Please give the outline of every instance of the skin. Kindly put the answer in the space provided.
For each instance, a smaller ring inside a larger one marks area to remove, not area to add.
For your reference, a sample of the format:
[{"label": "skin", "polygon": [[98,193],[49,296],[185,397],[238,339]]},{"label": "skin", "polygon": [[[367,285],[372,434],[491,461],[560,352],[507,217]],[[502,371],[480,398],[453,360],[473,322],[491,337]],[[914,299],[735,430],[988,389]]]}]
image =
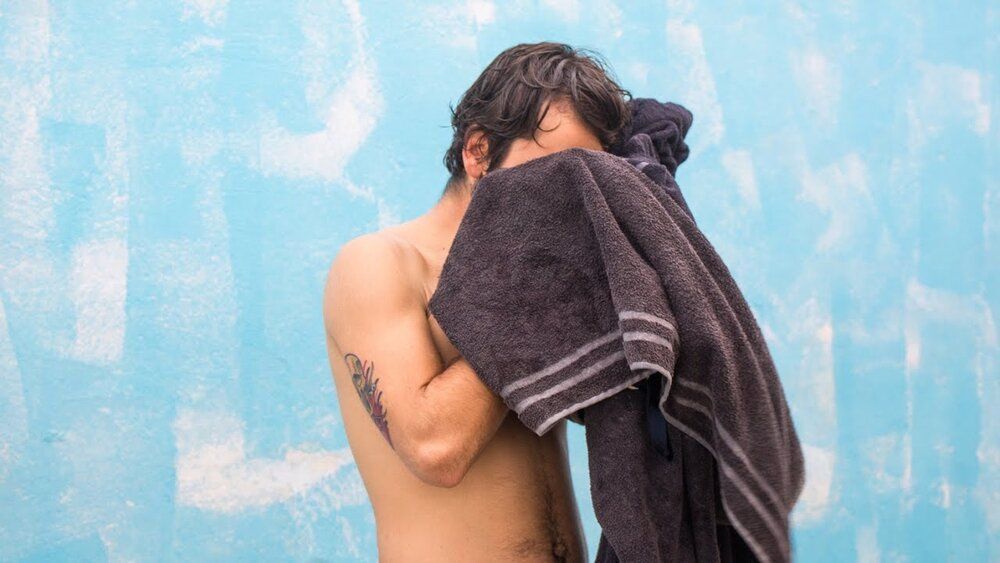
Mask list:
[{"label": "skin", "polygon": [[[477,181],[485,172],[485,138],[473,133],[462,151],[467,180],[461,189],[447,193],[424,214],[406,222],[354,238],[343,245],[330,265],[323,300],[328,355],[347,438],[374,510],[380,562],[453,561],[583,562],[589,559],[569,472],[564,419],[540,438],[523,425],[495,393],[485,387],[442,330],[426,306]],[[505,169],[572,146],[602,151],[601,144],[567,103],[553,102],[534,139],[517,139],[499,166]]]}]

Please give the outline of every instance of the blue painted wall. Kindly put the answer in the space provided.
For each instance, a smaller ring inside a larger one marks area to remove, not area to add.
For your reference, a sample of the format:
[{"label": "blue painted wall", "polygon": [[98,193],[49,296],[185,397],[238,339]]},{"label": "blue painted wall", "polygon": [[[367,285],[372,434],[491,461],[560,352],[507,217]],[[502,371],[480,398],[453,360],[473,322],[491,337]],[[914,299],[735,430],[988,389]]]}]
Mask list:
[{"label": "blue painted wall", "polygon": [[[448,108],[497,52],[517,42],[556,39],[599,50],[633,94],[680,102],[693,110],[692,153],[678,177],[699,222],[727,261],[760,320],[782,374],[807,456],[809,480],[795,515],[795,550],[802,561],[983,561],[1000,559],[1000,449],[997,311],[1000,256],[1000,183],[998,179],[998,7],[984,2],[723,2],[591,0],[387,2],[190,0],[142,2],[5,0],[0,9],[0,560],[375,560],[373,518],[343,431],[325,356],[319,299],[326,268],[339,245],[353,236],[413,217],[433,204],[447,176],[440,160],[450,139]],[[571,426],[573,472],[592,556],[599,533],[590,504],[582,432]]]}]

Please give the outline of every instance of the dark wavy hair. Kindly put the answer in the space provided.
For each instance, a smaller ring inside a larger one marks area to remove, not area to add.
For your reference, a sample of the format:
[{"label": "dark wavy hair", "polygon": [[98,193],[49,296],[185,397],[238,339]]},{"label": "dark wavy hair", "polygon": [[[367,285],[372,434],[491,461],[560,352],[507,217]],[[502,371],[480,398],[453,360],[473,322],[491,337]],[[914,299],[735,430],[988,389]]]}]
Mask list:
[{"label": "dark wavy hair", "polygon": [[487,171],[493,170],[503,159],[514,139],[534,137],[545,114],[538,115],[544,105],[548,112],[548,102],[566,98],[606,149],[617,142],[624,129],[628,127],[631,115],[625,101],[633,97],[630,92],[619,86],[602,56],[594,51],[554,42],[521,43],[505,50],[495,57],[460,99],[456,108],[450,105],[453,140],[442,160],[451,175],[445,191],[458,185],[465,179],[462,152],[471,131],[481,131],[487,141]]}]

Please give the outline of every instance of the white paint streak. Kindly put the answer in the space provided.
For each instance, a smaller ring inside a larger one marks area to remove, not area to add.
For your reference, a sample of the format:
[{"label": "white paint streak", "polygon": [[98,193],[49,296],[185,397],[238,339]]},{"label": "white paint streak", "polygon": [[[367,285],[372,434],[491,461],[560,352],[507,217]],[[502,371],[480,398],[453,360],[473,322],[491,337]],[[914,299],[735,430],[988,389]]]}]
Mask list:
[{"label": "white paint streak", "polygon": [[984,300],[981,304],[981,311],[983,331],[993,334],[992,343],[988,335],[973,361],[980,414],[980,441],[976,451],[976,456],[978,463],[977,481],[972,491],[973,497],[977,500],[985,515],[986,528],[989,533],[995,535],[1000,533],[1000,425],[996,420],[996,405],[1000,404],[1000,366],[998,366],[998,354],[995,325],[989,302]]},{"label": "white paint streak", "polygon": [[3,15],[12,18],[7,22],[11,26],[7,29],[18,32],[6,34],[4,44],[4,59],[16,64],[31,64],[41,62],[47,62],[51,37],[49,19],[49,6],[47,0],[29,0],[10,7],[11,11]]},{"label": "white paint streak", "polygon": [[21,456],[28,437],[28,419],[20,370],[10,337],[4,304],[0,299],[0,484],[4,481],[11,468],[17,463]]},{"label": "white paint streak", "polygon": [[612,0],[597,0],[594,6],[594,10],[597,15],[597,20],[601,30],[604,35],[613,40],[619,39],[623,34],[623,13],[617,4]]},{"label": "white paint streak", "polygon": [[728,150],[722,154],[722,164],[736,185],[743,202],[755,210],[760,210],[760,201],[753,161],[749,152],[745,150]]},{"label": "white paint streak", "polygon": [[668,64],[677,65],[674,82],[682,89],[678,99],[698,117],[703,124],[700,130],[693,131],[696,135],[691,142],[693,155],[709,146],[719,143],[724,135],[723,112],[717,96],[715,80],[708,62],[700,27],[679,19],[671,19],[667,21],[666,30],[669,49],[668,54]]},{"label": "white paint streak", "polygon": [[212,26],[222,22],[225,17],[228,0],[184,0],[184,6],[183,19],[187,19],[193,16],[197,16],[205,23]]},{"label": "white paint streak", "polygon": [[177,491],[177,503],[215,512],[233,513],[287,501],[305,493],[353,462],[349,448],[333,451],[311,451],[293,448],[287,450],[283,459],[248,458],[247,454],[242,420],[228,412],[203,412],[185,409],[178,414],[174,424],[177,454],[176,465]]},{"label": "white paint streak", "polygon": [[280,128],[275,128],[265,131],[260,141],[261,163],[266,171],[301,178],[316,177],[333,182],[341,178],[344,167],[374,128],[380,108],[379,94],[375,88],[374,75],[367,66],[356,64],[344,87],[335,94],[324,118],[325,128],[319,132],[303,135],[297,135]]},{"label": "white paint streak", "polygon": [[802,442],[806,465],[806,481],[802,494],[793,514],[793,519],[799,523],[820,521],[833,501],[833,474],[836,461],[837,413],[833,349],[834,330],[829,309],[815,297],[809,297],[787,315],[786,347],[801,351],[796,371],[799,376],[785,381],[796,412],[808,413],[796,419],[796,425]]},{"label": "white paint streak", "polygon": [[825,449],[803,442],[802,446],[805,462],[805,470],[807,478],[801,495],[792,513],[792,521],[795,526],[818,522],[822,520],[831,502],[833,477],[836,458],[834,453]]},{"label": "white paint streak", "polygon": [[185,55],[189,55],[200,51],[206,49],[220,50],[224,45],[224,41],[220,38],[205,36],[201,36],[186,42],[185,42],[181,48],[181,53]]},{"label": "white paint streak", "polygon": [[817,114],[821,121],[830,125],[835,124],[841,92],[841,81],[839,69],[830,63],[827,57],[813,46],[803,51],[793,51],[791,55],[791,65],[799,88],[802,92],[809,108]]},{"label": "white paint streak", "polygon": [[904,323],[903,331],[904,335],[905,365],[906,369],[911,372],[916,370],[920,367],[922,344],[918,325],[914,322]]},{"label": "white paint streak", "polygon": [[857,561],[860,563],[878,563],[880,560],[880,549],[878,544],[877,533],[878,529],[876,525],[864,525],[858,527],[856,533],[855,544],[857,555]]},{"label": "white paint streak", "polygon": [[833,445],[836,435],[837,416],[835,398],[836,393],[833,346],[833,325],[828,306],[822,304],[816,297],[810,297],[796,308],[790,321],[787,337],[801,353],[797,373],[801,374],[800,380],[806,388],[798,388],[805,393],[797,396],[797,404],[809,413],[809,424],[802,429],[808,430],[810,441]]},{"label": "white paint streak", "polygon": [[311,555],[315,553],[315,537],[317,533],[325,537],[336,532],[330,527],[331,515],[336,517],[336,524],[340,526],[340,534],[344,541],[338,548],[335,556],[351,555],[357,559],[359,549],[358,540],[349,519],[338,513],[344,506],[361,506],[367,509],[363,512],[369,525],[365,529],[374,530],[374,517],[364,484],[355,466],[350,464],[337,474],[335,478],[324,479],[311,489],[310,494],[298,496],[295,501],[283,504],[295,525],[286,537],[286,541],[289,546],[289,554]]},{"label": "white paint streak", "polygon": [[[904,327],[908,342],[920,342],[922,325],[952,325],[956,330],[965,329],[970,332],[975,343],[975,355],[970,362],[975,374],[981,420],[980,425],[981,439],[976,453],[979,464],[978,479],[974,493],[986,515],[987,526],[992,533],[1000,530],[1000,429],[996,423],[992,406],[1000,399],[1000,382],[996,376],[997,371],[998,333],[989,300],[978,294],[964,295],[924,285],[915,279],[910,279],[907,285],[904,309]],[[909,429],[914,428],[914,381],[921,363],[907,361],[905,373],[906,377],[907,423]],[[909,440],[905,443],[906,467],[903,482],[904,489],[908,491],[912,488],[912,445]],[[953,491],[948,483],[944,482],[940,491],[942,504],[951,503]],[[948,457],[950,452],[944,451],[942,457]]]},{"label": "white paint streak", "polygon": [[128,250],[124,240],[117,238],[85,242],[76,246],[73,251],[70,294],[76,310],[76,335],[72,345],[71,354],[76,359],[97,364],[106,364],[120,360],[122,356],[126,323],[125,316],[126,282],[128,263]]},{"label": "white paint streak", "polygon": [[1000,379],[996,376],[998,369],[995,350],[991,355],[984,354],[977,358],[975,366],[980,408],[980,427],[981,437],[976,453],[976,457],[979,465],[977,482],[972,493],[985,513],[986,528],[990,534],[997,534],[1000,530],[1000,425],[996,421],[995,405],[1000,404]]},{"label": "white paint streak", "polygon": [[802,173],[801,183],[803,187],[797,198],[811,203],[829,215],[829,223],[826,230],[820,236],[815,247],[819,251],[849,248],[858,241],[863,228],[872,223],[875,216],[875,207],[867,182],[867,170],[864,162],[857,153],[850,153],[843,157],[840,162],[830,165],[816,173],[807,167]]},{"label": "white paint streak", "polygon": [[976,134],[985,137],[991,126],[991,107],[984,92],[982,75],[978,71],[953,65],[918,62],[917,67],[921,77],[919,88],[906,102],[906,111],[909,122],[909,148],[914,151],[924,146],[945,128],[958,124],[963,124]]},{"label": "white paint streak", "polygon": [[359,539],[348,519],[341,515],[337,515],[336,520],[341,527],[342,531],[342,537],[346,548],[349,555],[360,559],[362,556]]},{"label": "white paint streak", "polygon": [[[326,99],[326,106],[322,113],[324,126],[322,130],[306,134],[293,133],[275,123],[273,116],[264,128],[259,143],[260,166],[266,173],[283,175],[294,178],[311,178],[329,181],[343,180],[345,166],[372,132],[383,110],[383,100],[377,84],[377,72],[374,61],[366,50],[364,24],[357,0],[345,0],[344,4],[350,18],[354,55],[346,65],[349,70],[345,81]],[[311,57],[310,50],[325,50],[327,37],[316,30],[310,31],[305,31],[309,44],[303,58]],[[370,197],[369,193],[361,192],[357,194]],[[311,91],[316,91],[316,85],[311,85]]]},{"label": "white paint streak", "polygon": [[3,249],[5,259],[0,262],[0,279],[5,287],[12,288],[11,298],[14,303],[27,306],[27,300],[37,296],[51,286],[54,264],[45,243],[55,224],[54,210],[55,200],[43,162],[43,149],[39,126],[39,118],[50,98],[49,81],[47,76],[32,84],[11,84],[0,75],[0,90],[10,94],[0,97],[0,150],[3,164],[0,168],[0,212],[2,212],[4,231],[12,245]]},{"label": "white paint streak", "polygon": [[378,211],[377,220],[378,228],[383,229],[389,226],[399,224],[401,221],[398,211],[394,208],[390,207],[383,199],[379,198],[377,202],[377,207]]},{"label": "white paint streak", "polygon": [[467,0],[466,5],[467,14],[478,29],[485,25],[495,22],[496,10],[494,3],[489,0]]},{"label": "white paint streak", "polygon": [[865,439],[860,448],[864,455],[860,465],[866,477],[865,481],[873,492],[880,493],[896,494],[900,491],[908,492],[911,485],[907,458],[909,445],[905,437],[895,432]]},{"label": "white paint streak", "polygon": [[675,17],[686,17],[694,10],[694,0],[667,0],[666,5],[671,15]]},{"label": "white paint streak", "polygon": [[933,503],[945,510],[950,510],[952,506],[952,484],[945,478],[942,479],[938,487],[939,497],[935,503]]},{"label": "white paint streak", "polygon": [[907,323],[919,322],[923,319],[932,319],[937,323],[946,322],[974,329],[980,349],[996,350],[998,345],[997,330],[989,303],[979,294],[964,295],[924,285],[915,279],[909,279],[906,293]]},{"label": "white paint streak", "polygon": [[[0,74],[0,90],[11,95],[0,96],[0,209],[4,238],[0,240],[0,285],[8,288],[7,301],[36,320],[28,326],[40,346],[86,361],[104,363],[120,358],[124,328],[124,242],[127,232],[128,177],[125,102],[102,75],[63,84],[75,94],[51,109],[49,8],[46,2],[22,3],[10,15],[10,28],[17,31],[4,37],[3,52],[19,71]],[[65,193],[52,188],[40,124],[48,113],[56,113],[61,120],[102,126],[105,140],[99,173],[94,175],[88,193],[82,245],[77,246],[70,264],[53,256],[50,238],[56,227],[55,204],[65,201]],[[61,321],[75,313],[79,316],[74,324]],[[104,266],[113,267],[104,273],[99,270]],[[68,327],[75,327],[75,337]]]},{"label": "white paint streak", "polygon": [[218,131],[201,129],[185,135],[181,142],[181,155],[187,165],[196,169],[208,165],[213,158],[219,153],[223,146],[223,136]]},{"label": "white paint streak", "polygon": [[789,16],[793,23],[795,28],[801,33],[807,35],[811,35],[815,33],[816,23],[815,24],[816,17],[814,14],[808,13],[799,5],[795,2],[787,1],[783,6],[787,15]]},{"label": "white paint streak", "polygon": [[996,256],[999,249],[993,247],[1000,241],[1000,183],[994,183],[984,191],[982,204],[984,220],[983,219],[982,235],[984,246],[984,253],[987,259]]},{"label": "white paint streak", "polygon": [[[5,60],[22,72],[0,73],[0,130],[0,179],[4,230],[29,244],[45,241],[54,225],[54,199],[45,167],[40,129],[40,119],[50,103],[52,96],[48,72],[50,36],[48,2],[32,2],[19,6],[24,12],[8,14],[7,29],[12,32],[4,35],[3,51]],[[15,280],[6,280],[6,287],[23,287],[32,285],[31,276],[41,274],[46,270],[46,252],[26,264],[19,261],[21,257],[8,255],[0,264],[0,271],[15,275],[25,275]]]},{"label": "white paint streak", "polygon": [[579,20],[580,10],[580,5],[578,0],[542,0],[542,5],[558,14],[560,18],[567,22],[574,23]]},{"label": "white paint streak", "polygon": [[647,84],[650,70],[650,66],[648,63],[637,61],[626,63],[625,67],[627,74],[635,81],[643,84]]},{"label": "white paint streak", "polygon": [[464,50],[475,51],[478,46],[478,33],[484,26],[494,23],[496,19],[496,5],[490,0],[467,0],[463,2],[453,2],[446,4],[428,6],[424,9],[426,16],[425,21],[432,23],[425,30],[426,34],[446,45]]}]

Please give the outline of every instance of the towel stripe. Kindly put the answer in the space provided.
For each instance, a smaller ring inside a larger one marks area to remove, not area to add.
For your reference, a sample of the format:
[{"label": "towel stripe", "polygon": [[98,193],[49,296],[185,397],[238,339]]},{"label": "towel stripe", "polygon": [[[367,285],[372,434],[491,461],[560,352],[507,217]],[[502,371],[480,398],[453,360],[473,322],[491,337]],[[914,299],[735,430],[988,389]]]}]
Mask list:
[{"label": "towel stripe", "polygon": [[[732,443],[724,437],[723,440],[733,449],[737,450],[737,455],[747,466],[751,474],[768,494],[778,507],[785,508],[783,502],[778,499],[774,492],[753,468],[746,457],[736,444]],[[719,433],[732,439],[722,426],[717,423],[711,411],[702,404],[675,395],[674,400],[679,404],[693,409],[701,413],[711,420]],[[769,528],[777,534],[776,530],[778,526],[770,512],[765,515],[763,511],[767,509],[757,497],[749,491],[748,485],[741,480],[737,485],[752,504],[770,523]],[[677,383],[683,387],[687,383],[682,380]],[[718,454],[714,450],[710,450],[717,458]],[[726,467],[732,472],[731,466]],[[727,471],[727,476],[731,477]]]},{"label": "towel stripe", "polygon": [[672,375],[670,371],[656,363],[644,361],[637,361],[630,364],[630,369],[635,370],[647,368],[659,373],[665,377],[667,381],[667,384],[664,391],[661,395],[666,395],[672,383]]},{"label": "towel stripe", "polygon": [[[740,533],[743,540],[747,542],[752,549],[757,558],[763,561],[770,561],[767,553],[749,532],[732,511],[724,495],[721,495],[721,501],[727,517]],[[664,414],[668,421],[683,431],[697,441],[710,452],[720,465],[725,464],[719,458],[714,449],[692,429],[684,424],[674,417]]]},{"label": "towel stripe", "polygon": [[623,341],[640,340],[647,341],[662,345],[672,351],[673,351],[673,346],[671,342],[660,336],[649,332],[641,331],[627,331],[622,334],[623,337]]},{"label": "towel stripe", "polygon": [[[603,335],[583,344],[559,360],[533,373],[511,382],[500,390],[500,395],[505,398],[515,391],[537,382],[546,377],[566,368],[592,351],[624,335],[620,328],[616,328]],[[665,327],[676,333],[676,329],[673,324],[659,316],[637,310],[622,310],[618,315],[620,320],[638,319],[654,323]],[[668,341],[657,335],[644,331],[630,331],[628,340],[638,339],[645,340],[667,346],[673,351],[673,347]],[[649,337],[639,337],[640,333]]]},{"label": "towel stripe", "polygon": [[[582,382],[599,374],[601,370],[617,360],[625,357],[624,350],[618,350],[606,356],[574,375],[540,392],[521,399],[511,408],[519,413],[538,401],[575,386]],[[647,341],[663,346],[672,352],[674,347],[671,342],[656,334],[643,331],[629,331],[622,334],[616,330],[603,337],[593,341],[582,347],[553,366],[571,363],[595,347],[594,343],[598,342],[603,343],[606,337],[612,334],[621,334],[624,341],[640,340]],[[636,311],[625,311],[626,318],[642,318],[646,320],[652,319],[658,323],[670,324],[662,318]],[[667,380],[667,385],[664,389],[669,389],[672,377],[670,373],[661,366],[646,362],[640,363],[639,367],[651,368],[662,373]],[[528,378],[535,381],[559,369],[552,370],[548,368]],[[631,387],[632,381],[618,388]],[[631,364],[630,369],[635,369]]]},{"label": "towel stripe", "polygon": [[622,320],[637,319],[646,321],[661,325],[671,330],[676,335],[677,331],[675,326],[671,322],[656,315],[642,311],[630,310],[624,310],[619,313],[619,319]]},{"label": "towel stripe", "polygon": [[539,393],[524,398],[513,406],[513,410],[519,413],[532,404],[578,384],[600,373],[602,369],[625,357],[624,350],[620,349],[605,356],[596,362],[588,366],[577,374],[563,380],[559,383]]},{"label": "towel stripe", "polygon": [[[776,492],[751,463],[750,459],[740,447],[738,443],[726,429],[716,421],[712,414],[702,405],[677,397],[678,403],[695,409],[709,417],[725,443],[743,463],[751,475],[763,491],[768,495],[775,505],[783,510],[788,511],[786,504]],[[711,402],[711,396],[708,388],[698,383],[681,380],[677,383],[683,387],[699,391]]]},{"label": "towel stripe", "polygon": [[706,386],[702,384],[696,382],[684,380],[681,384],[686,387],[700,392],[711,400],[712,394],[711,390]]},{"label": "towel stripe", "polygon": [[[711,453],[728,479],[754,511],[759,515],[777,542],[777,546],[787,560],[790,550],[789,539],[771,511],[740,476],[702,436],[676,418],[666,413],[665,404],[673,379],[671,372],[656,363],[644,361],[629,363],[629,369],[636,374],[612,388],[567,406],[543,420],[534,430],[538,435],[542,435],[559,420],[580,409],[600,401],[649,376],[654,372],[662,374],[666,380],[659,403],[661,412],[668,421],[692,437]],[[500,393],[506,398],[512,393],[563,370],[596,349],[621,337],[621,342],[642,341],[654,343],[674,352],[674,342],[656,333],[640,330],[622,331],[619,327],[580,346],[556,362],[509,384]],[[522,399],[514,405],[513,410],[520,414],[531,405],[578,385],[598,375],[608,366],[625,357],[624,349],[617,349],[545,390]],[[785,504],[755,468],[734,438],[715,419],[710,409],[698,402],[675,395],[675,401],[708,417],[726,445],[746,467],[751,476],[777,507],[787,510]],[[722,503],[729,519],[760,560],[769,561],[768,552],[735,516],[723,494]],[[626,310],[619,312],[619,320],[638,320],[650,322],[670,330],[676,341],[677,331],[673,323],[659,316],[642,311]],[[677,384],[700,393],[711,400],[711,391],[703,385],[681,379]]]},{"label": "towel stripe", "polygon": [[[760,501],[740,478],[736,472],[724,461],[702,436],[679,420],[663,411],[663,406],[661,402],[661,410],[668,421],[697,441],[711,453],[725,474],[755,511],[759,514],[777,541],[785,561],[789,559],[790,546],[782,528],[775,523]],[[742,537],[753,549],[755,555],[762,561],[770,561],[769,555],[739,521],[733,513],[723,494],[722,503],[728,517],[733,524],[740,532]]]},{"label": "towel stripe", "polygon": [[512,382],[500,390],[500,394],[505,397],[509,396],[512,392],[536,382],[547,376],[557,372],[573,363],[584,356],[592,350],[610,342],[619,337],[621,333],[620,329],[615,329],[606,334],[582,345],[572,352],[558,361],[522,378]]},{"label": "towel stripe", "polygon": [[[781,528],[761,501],[732,469],[704,439],[696,434],[696,432],[665,412],[665,402],[668,395],[672,378],[662,367],[656,366],[667,378],[667,384],[661,393],[660,405],[661,411],[670,422],[690,435],[710,451],[717,460],[724,472],[751,505],[762,517],[770,530],[779,541],[779,546],[787,553],[789,548],[783,547],[787,541]],[[724,442],[745,465],[756,482],[775,504],[783,510],[787,510],[785,504],[751,464],[748,458],[733,438],[716,420],[711,411],[702,404],[675,395],[674,399],[679,404],[700,412],[709,419],[722,437]],[[701,393],[711,401],[711,391],[702,384],[681,379],[678,384]],[[758,557],[764,560],[767,556],[762,554],[760,545],[754,542]],[[648,366],[653,367],[649,362],[634,362],[630,367]],[[736,526],[738,522],[726,506],[727,514]],[[741,533],[750,544],[751,540],[744,529],[740,529]],[[740,523],[739,528],[744,528]]]},{"label": "towel stripe", "polygon": [[649,376],[654,370],[646,370],[620,385],[605,391],[599,394],[574,404],[556,413],[543,421],[535,430],[538,435],[542,435],[556,422],[562,418],[580,409],[587,407],[621,391],[623,388],[628,387],[637,382]]}]

